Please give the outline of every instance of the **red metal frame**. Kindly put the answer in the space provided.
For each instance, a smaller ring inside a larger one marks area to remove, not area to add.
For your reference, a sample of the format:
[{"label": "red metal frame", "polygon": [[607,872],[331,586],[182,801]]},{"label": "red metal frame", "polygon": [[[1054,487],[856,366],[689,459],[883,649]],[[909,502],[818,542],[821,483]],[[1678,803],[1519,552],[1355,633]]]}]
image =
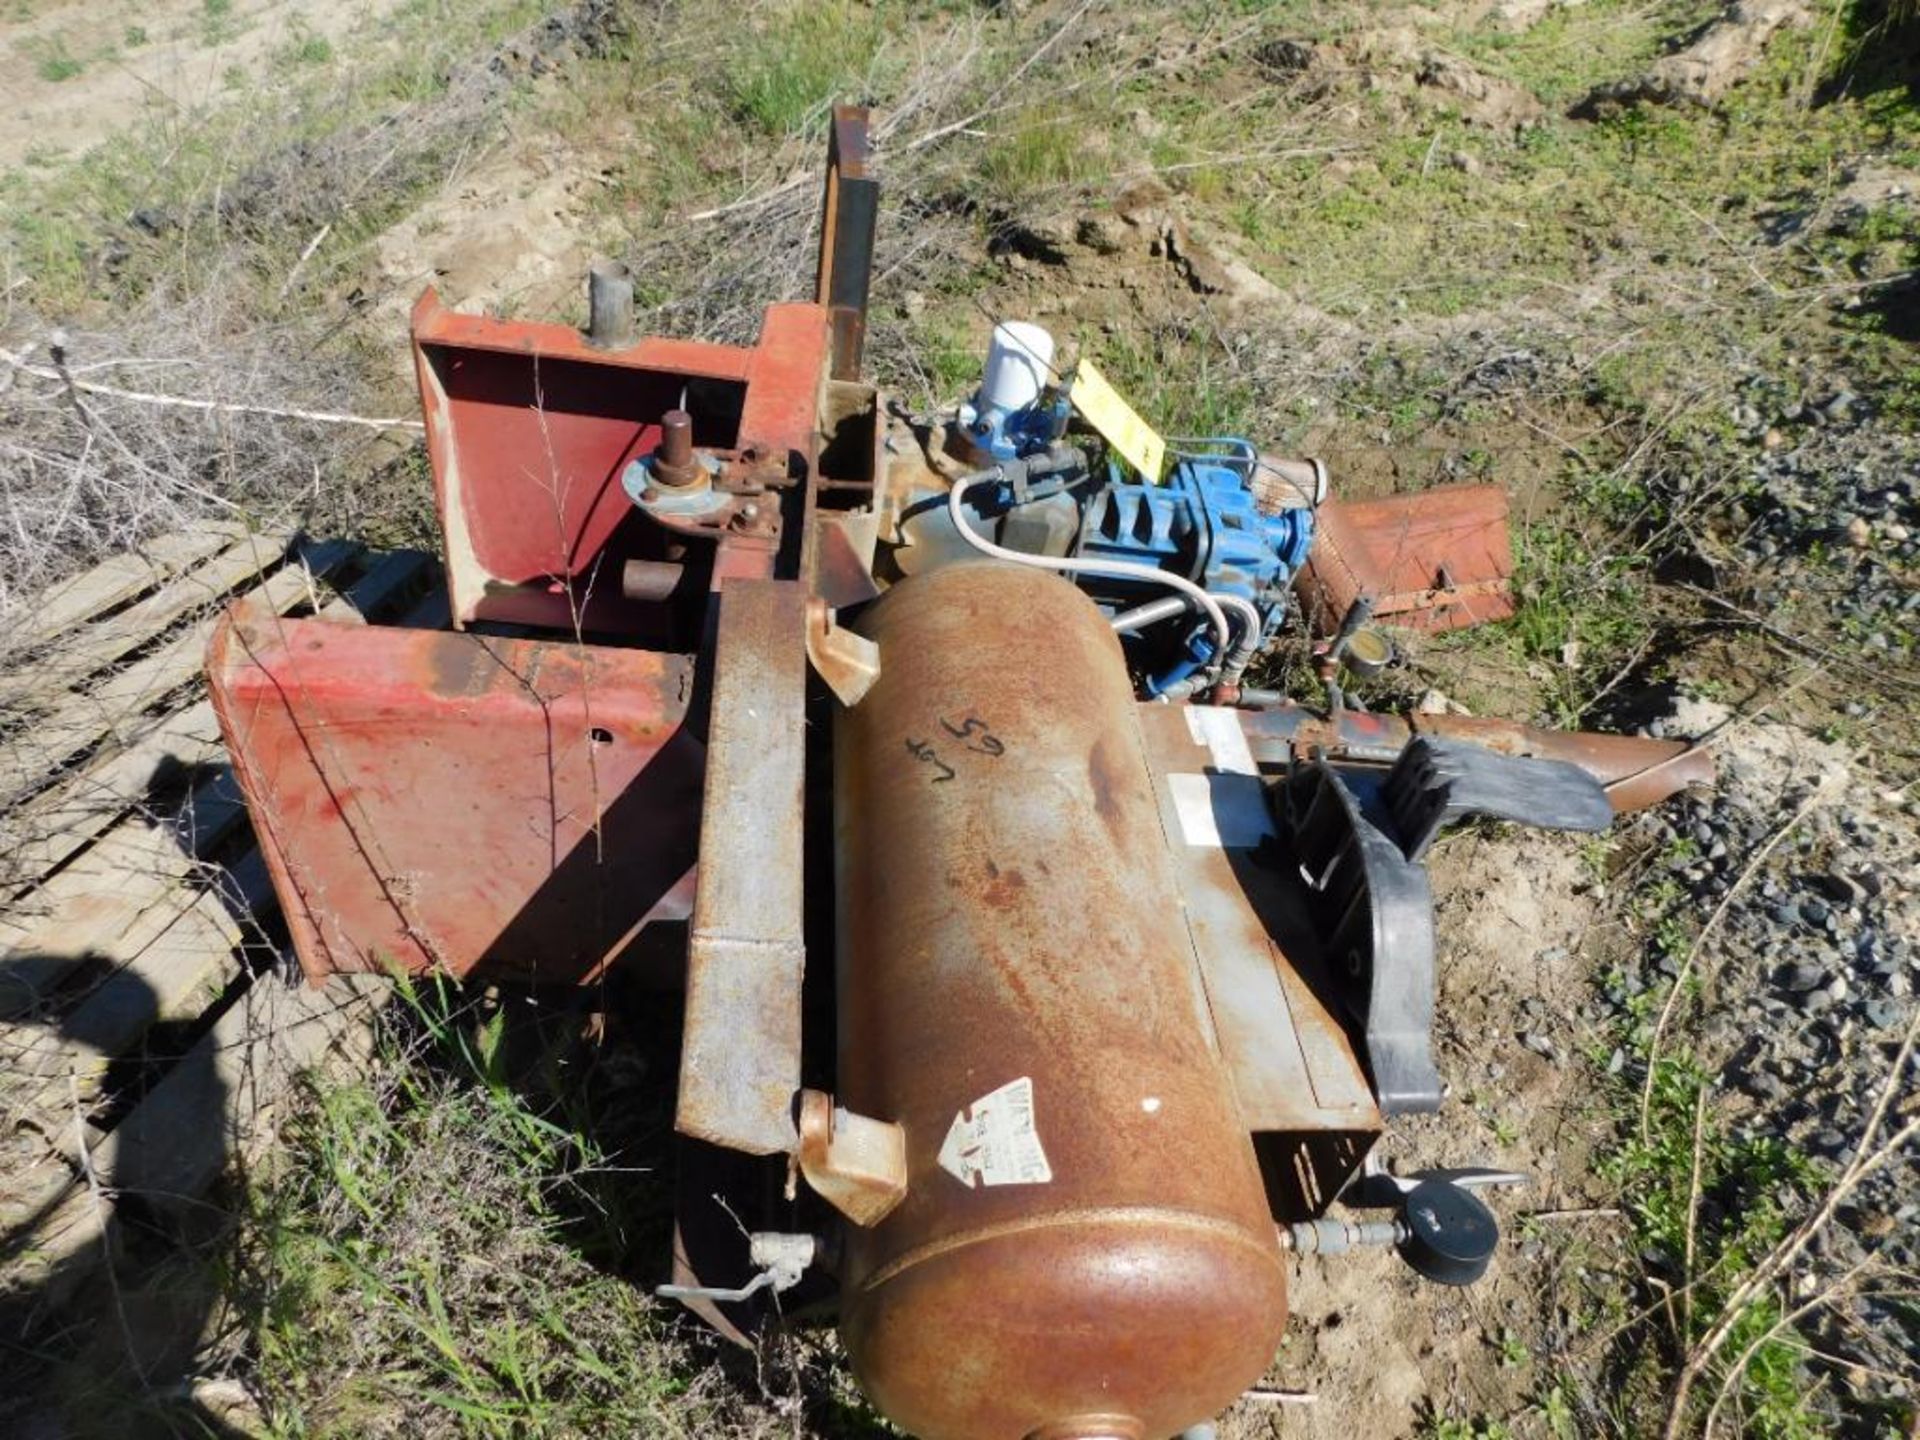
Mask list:
[{"label": "red metal frame", "polygon": [[1505,619],[1515,612],[1510,583],[1513,565],[1508,526],[1508,497],[1496,485],[1449,485],[1418,493],[1363,500],[1332,500],[1319,507],[1315,542],[1299,588],[1311,622],[1320,633],[1332,633],[1355,600],[1364,595],[1374,599],[1373,619],[1412,630],[1445,631]]},{"label": "red metal frame", "polygon": [[658,652],[281,618],[239,611],[217,628],[207,667],[213,700],[304,970],[316,983],[333,971],[405,970],[565,983],[589,980],[628,949],[648,922],[688,916],[699,826],[705,746],[686,728],[693,659]]},{"label": "red metal frame", "polygon": [[[812,475],[828,347],[827,311],[811,302],[773,305],[752,348],[648,337],[623,350],[602,351],[564,325],[502,321],[452,312],[428,289],[412,311],[413,348],[444,535],[449,589],[456,628],[483,619],[549,627],[630,630],[639,617],[618,595],[619,560],[650,536],[620,485],[623,469],[658,443],[660,415],[683,404],[694,414],[696,443],[785,457],[796,481]],[[715,573],[771,574],[769,547],[743,537],[726,541]]]}]

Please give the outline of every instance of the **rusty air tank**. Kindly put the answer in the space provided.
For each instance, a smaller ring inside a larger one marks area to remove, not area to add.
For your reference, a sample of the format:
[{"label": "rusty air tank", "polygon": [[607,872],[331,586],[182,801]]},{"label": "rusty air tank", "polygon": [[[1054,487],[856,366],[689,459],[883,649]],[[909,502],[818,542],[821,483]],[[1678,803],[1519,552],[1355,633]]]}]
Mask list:
[{"label": "rusty air tank", "polygon": [[843,1331],[859,1378],[882,1409],[914,1434],[937,1440],[1159,1438],[1224,1407],[1263,1371],[1286,1318],[1283,1262],[1248,1134],[1221,1063],[1166,850],[1121,646],[1098,607],[1063,578],[989,561],[949,565],[896,586],[860,627],[880,646],[881,678],[863,703],[836,716],[841,1101],[905,1127],[908,1195],[878,1227],[849,1230],[842,1282]]}]

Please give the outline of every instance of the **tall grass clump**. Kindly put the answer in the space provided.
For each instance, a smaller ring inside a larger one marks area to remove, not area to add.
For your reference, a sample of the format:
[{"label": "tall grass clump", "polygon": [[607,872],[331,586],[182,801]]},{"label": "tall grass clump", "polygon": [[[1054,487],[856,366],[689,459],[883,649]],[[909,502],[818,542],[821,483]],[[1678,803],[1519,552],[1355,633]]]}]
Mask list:
[{"label": "tall grass clump", "polygon": [[880,10],[848,3],[819,3],[804,0],[783,9],[748,41],[743,52],[729,63],[729,104],[737,118],[775,139],[820,127],[833,102],[863,98],[870,87],[870,73],[881,51],[885,35],[884,19]]}]

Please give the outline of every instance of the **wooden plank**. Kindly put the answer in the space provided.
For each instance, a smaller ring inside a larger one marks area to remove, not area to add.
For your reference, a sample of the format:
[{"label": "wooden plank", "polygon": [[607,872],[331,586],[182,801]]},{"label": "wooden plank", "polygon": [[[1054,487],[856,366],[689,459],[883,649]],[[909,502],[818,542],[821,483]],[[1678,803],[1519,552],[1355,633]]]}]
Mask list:
[{"label": "wooden plank", "polygon": [[[164,715],[130,737],[125,749],[98,756],[84,769],[11,810],[0,821],[0,848],[7,853],[5,881],[12,888],[24,887],[68,859],[148,797],[157,778],[169,773],[186,776],[224,759],[217,721],[210,702],[203,698],[185,710]],[[318,612],[325,618],[378,617],[404,596],[432,562],[431,557],[416,551],[394,551],[382,557],[342,596],[330,601]],[[444,620],[445,595],[442,589],[415,605],[407,616],[429,613],[436,598]]]},{"label": "wooden plank", "polygon": [[[93,1098],[110,1064],[130,1051],[141,1036],[156,1022],[192,1018],[204,1012],[240,973],[243,932],[217,894],[204,891],[179,891],[163,903],[170,915],[164,926],[132,960],[118,968],[54,1026],[0,1025],[0,1063],[21,1076],[56,1078],[62,1087],[69,1076],[79,1077],[83,1098]],[[64,1090],[39,1092],[31,1103],[55,1112],[67,1097]]]},{"label": "wooden plank", "polygon": [[0,1016],[11,1018],[44,1014],[52,994],[88,968],[108,969],[133,962],[165,934],[179,914],[191,888],[184,885],[198,862],[181,848],[171,829],[138,819],[122,825],[30,897],[31,909],[7,917],[16,927],[0,984]]},{"label": "wooden plank", "polygon": [[80,1125],[102,1193],[98,1195],[83,1181],[73,1119],[35,1155],[30,1168],[13,1167],[0,1210],[7,1248],[0,1255],[0,1300],[29,1293],[59,1297],[47,1287],[56,1283],[69,1293],[110,1248],[112,1211],[106,1192],[137,1194],[148,1204],[179,1213],[206,1192],[231,1162],[254,1163],[271,1143],[296,1093],[296,1077],[311,1069],[363,1062],[371,1047],[371,1020],[393,991],[385,976],[335,976],[324,989],[290,988],[268,978],[257,981],[122,1122],[106,1135]]},{"label": "wooden plank", "polygon": [[391,982],[382,976],[334,976],[324,988],[289,987],[266,976],[256,982],[93,1152],[97,1169],[119,1194],[135,1194],[164,1209],[190,1203],[209,1189],[232,1159],[256,1153],[286,1113],[298,1075],[330,1057],[363,1058],[370,1042],[369,1019],[391,994]]},{"label": "wooden plank", "polygon": [[[0,1030],[0,1058],[38,1075],[70,1067],[76,1058],[98,1053],[101,1064],[81,1067],[93,1075],[156,1020],[172,1013],[191,995],[224,987],[239,972],[235,951],[242,938],[235,923],[194,885],[195,856],[207,854],[245,820],[244,802],[230,769],[223,765],[196,786],[178,816],[161,825],[133,816],[14,908],[0,934],[11,950],[0,995],[0,1015],[16,1017],[41,1011],[52,993],[68,987],[82,967],[116,967],[60,1029],[76,1044],[38,1040],[27,1055]],[[355,586],[320,612],[337,617],[386,608],[417,577],[427,558],[415,552],[396,552],[377,563]],[[243,894],[239,899],[250,908],[261,896]]]},{"label": "wooden plank", "polygon": [[[76,1108],[90,1149],[104,1134],[84,1118],[111,1060],[124,1054],[156,1019],[190,1018],[240,975],[242,960],[233,914],[270,914],[274,901],[270,880],[258,852],[252,850],[222,876],[218,891],[172,892],[182,907],[179,917],[140,958],[139,965],[120,968],[58,1027],[0,1021],[0,1112],[6,1122],[0,1138],[0,1235],[38,1227],[36,1216],[49,1209],[79,1173],[75,1140]],[[63,1255],[58,1222],[33,1248],[57,1259]]]},{"label": "wooden plank", "polygon": [[319,610],[319,618],[343,621],[368,621],[386,614],[421,581],[434,561],[432,555],[416,550],[397,550],[382,553],[362,576],[342,595]]},{"label": "wooden plank", "polygon": [[44,1207],[28,1220],[7,1229],[12,1241],[6,1254],[0,1254],[0,1304],[30,1298],[36,1306],[59,1306],[68,1302],[92,1272],[107,1257],[110,1240],[110,1202],[73,1180],[70,1168],[62,1167],[67,1179],[47,1197]]},{"label": "wooden plank", "polygon": [[240,527],[221,522],[207,524],[195,531],[159,536],[136,551],[112,557],[49,590],[9,638],[7,649],[10,655],[56,639],[63,631],[142,594],[182,570],[220,551],[242,533]]},{"label": "wooden plank", "polygon": [[[229,768],[222,766],[196,786],[177,818],[161,826],[133,816],[12,908],[0,930],[11,951],[0,995],[0,1016],[17,1016],[41,1008],[50,993],[67,985],[81,966],[132,965],[156,987],[175,991],[208,975],[238,942],[237,934],[196,965],[192,954],[154,948],[179,916],[196,903],[189,882],[197,855],[208,853],[244,820],[244,802]],[[427,559],[416,552],[398,552],[383,558],[348,593],[321,611],[337,616],[387,607],[417,575]],[[140,984],[140,975],[121,981],[122,988]]]},{"label": "wooden plank", "polygon": [[0,844],[8,850],[7,871],[10,885],[27,886],[67,860],[149,798],[158,782],[170,776],[188,777],[224,760],[217,719],[210,701],[201,699],[186,709],[159,717],[124,749],[99,756],[94,763],[0,818]]},{"label": "wooden plank", "polygon": [[[0,761],[0,793],[9,807],[41,788],[71,761],[114,733],[134,739],[145,726],[146,710],[199,675],[203,662],[205,635],[197,629],[170,640],[83,694],[74,695],[12,739]],[[342,566],[356,551],[345,542],[325,542],[304,553],[305,564],[282,568],[248,596],[282,613],[314,598],[313,581]]]},{"label": "wooden plank", "polygon": [[[0,1106],[9,1120],[0,1161],[0,1220],[10,1243],[0,1259],[0,1296],[71,1283],[104,1254],[111,1210],[80,1183],[72,1102],[88,1103],[110,1058],[124,1054],[156,1019],[193,1015],[240,973],[238,913],[265,913],[275,902],[260,853],[249,849],[207,890],[192,885],[190,850],[203,849],[241,820],[240,800],[224,765],[197,785],[182,813],[164,827],[124,813],[144,798],[159,764],[209,764],[220,752],[212,708],[204,701],[141,728],[131,748],[109,755],[31,803],[50,828],[62,819],[77,833],[77,844],[46,840],[34,857],[73,861],[0,921],[0,940],[27,957],[26,943],[54,943],[100,958],[130,952],[134,955],[50,1031],[0,1024]],[[291,991],[268,978],[257,982],[109,1137],[80,1120],[87,1143],[113,1182],[176,1197],[206,1188],[232,1154],[258,1151],[288,1093],[287,1077],[322,1054],[364,1052],[365,1018],[389,991],[383,978],[338,978],[325,992]],[[432,561],[418,552],[398,552],[381,558],[346,595],[321,608],[331,618],[376,614],[406,600]],[[111,834],[81,855],[90,839],[111,827]]]},{"label": "wooden plank", "polygon": [[[242,974],[246,938],[237,920],[245,916],[262,923],[278,906],[265,863],[258,850],[250,850],[220,874],[211,890],[181,893],[179,918],[130,964],[114,972],[60,1022],[57,1034],[44,1035],[17,1063],[21,1075],[61,1077],[29,1098],[38,1115],[57,1113],[72,1099],[65,1076],[76,1076],[81,1099],[93,1099],[112,1061],[129,1053],[148,1028],[160,1021],[192,1018],[200,1014]],[[5,1026],[0,1024],[0,1061],[5,1059]]]},{"label": "wooden plank", "polygon": [[23,671],[0,680],[0,705],[26,705],[37,700],[44,704],[59,699],[59,692],[84,681],[147,643],[190,613],[211,607],[240,586],[287,557],[287,532],[246,535],[206,561],[169,581],[145,598],[105,619],[62,633],[41,659]]}]

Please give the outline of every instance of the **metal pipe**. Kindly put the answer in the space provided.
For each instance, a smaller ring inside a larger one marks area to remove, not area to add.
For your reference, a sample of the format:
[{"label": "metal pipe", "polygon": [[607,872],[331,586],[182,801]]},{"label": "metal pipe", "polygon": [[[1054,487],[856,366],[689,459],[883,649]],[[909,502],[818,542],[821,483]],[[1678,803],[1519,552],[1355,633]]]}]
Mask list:
[{"label": "metal pipe", "polygon": [[684,577],[685,567],[679,562],[630,559],[625,562],[622,572],[622,593],[625,598],[635,601],[664,601],[672,595]]},{"label": "metal pipe", "polygon": [[692,417],[684,410],[676,409],[665,412],[662,418],[662,433],[659,445],[659,456],[666,464],[683,468],[692,462]]},{"label": "metal pipe", "polygon": [[600,348],[621,348],[633,344],[635,331],[633,282],[628,267],[618,262],[604,261],[593,265],[589,272],[589,319],[587,337],[590,343]]},{"label": "metal pipe", "polygon": [[1345,1220],[1328,1216],[1312,1220],[1277,1226],[1282,1247],[1299,1254],[1340,1255],[1357,1248],[1372,1247],[1384,1248],[1398,1244],[1406,1235],[1402,1223],[1394,1219],[1363,1221]]},{"label": "metal pipe", "polygon": [[673,409],[664,413],[661,422],[661,435],[653,456],[652,477],[657,484],[676,489],[689,485],[699,478],[700,470],[694,453],[692,416],[685,410]]},{"label": "metal pipe", "polygon": [[1183,594],[1168,596],[1138,605],[1114,615],[1110,623],[1115,634],[1133,634],[1151,625],[1177,616],[1194,608],[1191,598]]}]

